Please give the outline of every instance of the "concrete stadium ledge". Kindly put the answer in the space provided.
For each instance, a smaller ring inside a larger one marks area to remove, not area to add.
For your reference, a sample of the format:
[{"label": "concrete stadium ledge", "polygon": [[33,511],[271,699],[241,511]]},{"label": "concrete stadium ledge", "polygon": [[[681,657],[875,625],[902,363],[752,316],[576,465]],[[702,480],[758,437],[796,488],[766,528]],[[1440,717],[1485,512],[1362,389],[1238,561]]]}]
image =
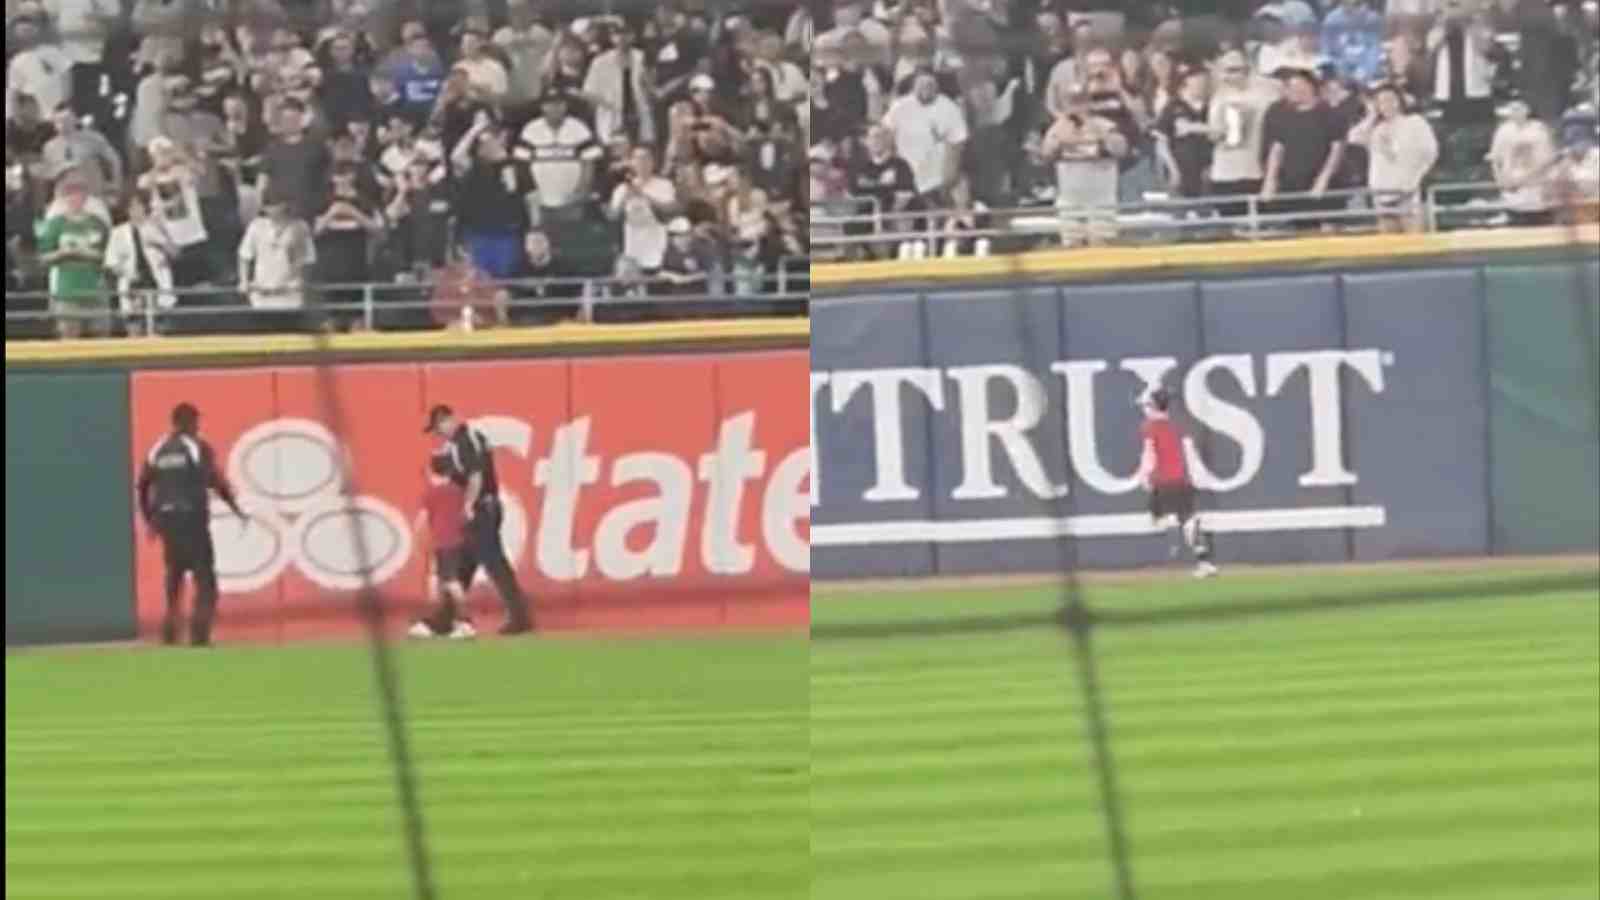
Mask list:
[{"label": "concrete stadium ledge", "polygon": [[6,364],[30,367],[75,366],[119,363],[144,366],[209,364],[269,358],[275,362],[328,360],[367,361],[399,358],[614,354],[800,348],[809,346],[809,320],[805,318],[707,320],[627,325],[567,324],[534,328],[485,329],[471,332],[453,331],[379,332],[322,336],[303,334],[188,336],[60,341],[6,341]]},{"label": "concrete stadium ledge", "polygon": [[1206,269],[1284,265],[1379,262],[1468,253],[1554,249],[1586,245],[1593,256],[1600,241],[1600,226],[1585,224],[1522,229],[1476,230],[1429,234],[1341,236],[1044,251],[1001,256],[824,264],[813,264],[810,277],[814,290],[898,282],[933,282],[1004,278],[1081,278],[1112,273],[1160,270],[1191,272]]}]

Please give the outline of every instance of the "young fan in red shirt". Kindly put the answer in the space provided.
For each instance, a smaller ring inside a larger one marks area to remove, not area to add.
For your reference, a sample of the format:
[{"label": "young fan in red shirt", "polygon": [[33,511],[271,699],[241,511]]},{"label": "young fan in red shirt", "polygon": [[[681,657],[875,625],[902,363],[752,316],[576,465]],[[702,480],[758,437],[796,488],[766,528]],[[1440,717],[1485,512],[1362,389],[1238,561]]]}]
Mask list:
[{"label": "young fan in red shirt", "polygon": [[1202,578],[1216,576],[1218,569],[1211,560],[1211,546],[1195,513],[1194,489],[1188,476],[1185,462],[1182,430],[1169,418],[1170,394],[1163,388],[1156,388],[1139,397],[1139,405],[1145,415],[1141,428],[1142,454],[1139,477],[1150,494],[1150,513],[1158,525],[1169,516],[1175,518],[1185,543],[1196,559],[1195,576]]},{"label": "young fan in red shirt", "polygon": [[435,612],[415,623],[410,632],[413,637],[448,637],[460,639],[473,637],[476,633],[471,621],[464,616],[465,594],[461,579],[465,538],[464,489],[448,478],[450,464],[444,457],[436,455],[431,458],[426,474],[429,486],[421,500],[421,508],[413,529],[420,532],[425,525],[431,534],[433,569],[430,583],[433,595],[439,606]]}]

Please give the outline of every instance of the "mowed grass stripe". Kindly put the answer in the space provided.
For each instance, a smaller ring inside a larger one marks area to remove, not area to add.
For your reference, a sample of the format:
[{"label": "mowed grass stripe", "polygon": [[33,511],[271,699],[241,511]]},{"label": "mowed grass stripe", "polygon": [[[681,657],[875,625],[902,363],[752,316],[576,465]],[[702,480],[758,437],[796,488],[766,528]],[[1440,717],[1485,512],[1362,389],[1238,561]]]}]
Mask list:
[{"label": "mowed grass stripe", "polygon": [[[1287,823],[1452,812],[1464,816],[1537,807],[1557,810],[1591,810],[1596,784],[1582,773],[1565,779],[1545,776],[1529,783],[1520,772],[1498,784],[1461,786],[1442,793],[1437,782],[1402,790],[1337,789],[1286,796],[1283,792],[1231,796],[1225,804],[1210,798],[1174,797],[1158,792],[1126,791],[1130,809],[1137,813],[1142,835],[1173,829],[1219,828],[1237,824]],[[990,820],[1050,816],[1080,810],[1085,799],[1098,800],[1086,787],[1063,780],[1061,786],[1035,785],[1013,781],[975,786],[954,785],[936,792],[905,787],[864,792],[826,792],[813,796],[811,806],[812,825],[817,832],[934,821],[966,821],[977,827]]]},{"label": "mowed grass stripe", "polygon": [[[1069,647],[1063,644],[1058,655],[969,667],[960,672],[912,670],[890,674],[859,674],[846,667],[837,671],[827,670],[825,662],[812,662],[813,698],[838,695],[870,697],[880,692],[895,698],[904,697],[907,690],[930,684],[967,684],[972,687],[987,686],[984,677],[1004,671],[1009,688],[1020,689],[1057,684],[1070,675]],[[1365,650],[1359,658],[1364,671],[1375,675],[1435,674],[1482,670],[1486,667],[1562,666],[1577,663],[1593,664],[1593,650],[1580,639],[1569,639],[1564,645],[1532,644],[1524,637],[1499,638],[1468,646],[1457,645],[1453,653],[1432,657],[1375,657]],[[1176,671],[1170,661],[1163,659],[1151,664],[1119,654],[1115,660],[1119,684],[1134,686],[1165,685],[1179,679],[1186,684],[1236,683],[1263,676],[1313,678],[1349,674],[1352,660],[1349,648],[1337,655],[1296,654],[1292,659],[1262,659],[1259,655],[1239,654],[1224,670]]]},{"label": "mowed grass stripe", "polygon": [[[1097,643],[1143,900],[1415,897],[1454,898],[1458,887],[1484,897],[1592,898],[1600,893],[1594,846],[1600,846],[1600,614],[1595,595],[1578,594],[1310,613],[1221,623],[1102,630]],[[815,900],[1107,897],[1111,890],[1072,660],[1058,632],[1038,631],[819,643],[812,655],[812,811],[819,862]],[[1306,593],[1319,587],[1282,578],[1256,592]],[[1153,582],[1144,589],[1176,595],[1192,586]],[[1133,608],[1143,604],[1127,590],[1118,593]],[[869,599],[851,612],[866,622]]]},{"label": "mowed grass stripe", "polygon": [[[776,636],[770,640],[514,641],[398,648],[415,749],[443,898],[631,897],[800,899],[807,890],[805,641]],[[7,729],[7,794],[8,898],[165,898],[169,900],[399,897],[409,892],[393,783],[364,647],[319,646],[121,653],[29,654],[7,659]]]}]

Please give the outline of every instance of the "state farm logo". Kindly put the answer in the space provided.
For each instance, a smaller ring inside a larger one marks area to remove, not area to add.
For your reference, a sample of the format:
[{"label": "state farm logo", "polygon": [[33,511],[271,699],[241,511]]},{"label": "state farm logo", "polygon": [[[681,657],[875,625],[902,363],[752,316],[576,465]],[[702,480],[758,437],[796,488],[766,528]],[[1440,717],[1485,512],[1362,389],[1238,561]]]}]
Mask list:
[{"label": "state farm logo", "polygon": [[[324,426],[311,420],[287,418],[268,421],[245,432],[235,444],[228,458],[228,476],[253,522],[242,529],[220,501],[213,501],[212,529],[220,589],[231,592],[249,592],[267,587],[292,566],[311,582],[333,591],[359,590],[368,580],[381,584],[402,569],[412,551],[412,539],[406,517],[383,499],[369,495],[345,499],[340,490],[350,462],[346,449]],[[364,540],[369,565],[364,571],[360,563],[355,527]]]},{"label": "state farm logo", "polygon": [[[613,582],[674,578],[698,570],[715,577],[746,576],[758,571],[762,548],[776,567],[797,574],[809,569],[809,447],[770,453],[756,445],[756,415],[748,410],[722,420],[708,451],[688,457],[648,450],[605,457],[591,452],[591,417],[555,424],[541,455],[536,448],[534,424],[508,415],[484,415],[469,421],[510,464],[501,469],[502,541],[513,568],[531,568],[544,579],[561,583],[597,578]],[[358,463],[325,426],[311,420],[286,418],[261,423],[241,435],[228,457],[228,475],[255,522],[243,531],[218,502],[212,526],[221,588],[235,593],[263,589],[292,567],[316,584],[331,590],[358,590],[367,578],[380,585],[402,570],[415,549],[406,515],[379,496],[359,496],[348,503],[340,496],[341,478]],[[362,572],[347,507],[365,539],[371,566]],[[527,510],[537,505],[537,529]],[[758,506],[757,515],[745,515],[748,505]]]}]

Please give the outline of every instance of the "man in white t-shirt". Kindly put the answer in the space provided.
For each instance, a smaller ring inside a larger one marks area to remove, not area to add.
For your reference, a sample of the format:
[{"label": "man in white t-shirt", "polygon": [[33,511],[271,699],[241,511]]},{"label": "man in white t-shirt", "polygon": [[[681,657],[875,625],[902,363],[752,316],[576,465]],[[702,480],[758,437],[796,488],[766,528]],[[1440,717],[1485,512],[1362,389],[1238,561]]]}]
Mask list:
[{"label": "man in white t-shirt", "polygon": [[918,194],[926,199],[951,187],[958,178],[962,151],[969,134],[964,115],[955,102],[939,93],[936,77],[931,70],[923,69],[916,74],[912,93],[894,100],[883,119],[883,124],[892,133],[897,154],[908,162],[914,175]]},{"label": "man in white t-shirt", "polygon": [[609,205],[610,216],[623,222],[623,254],[633,260],[645,273],[652,274],[660,268],[668,240],[667,224],[677,212],[677,197],[673,182],[656,174],[654,153],[649,147],[637,147],[630,153],[628,178],[616,187]]},{"label": "man in white t-shirt", "polygon": [[264,200],[261,216],[254,220],[247,229],[239,249],[239,291],[249,296],[251,306],[259,310],[298,310],[304,307],[303,289],[306,270],[316,262],[315,242],[307,223],[293,216],[285,195],[275,190]]}]

